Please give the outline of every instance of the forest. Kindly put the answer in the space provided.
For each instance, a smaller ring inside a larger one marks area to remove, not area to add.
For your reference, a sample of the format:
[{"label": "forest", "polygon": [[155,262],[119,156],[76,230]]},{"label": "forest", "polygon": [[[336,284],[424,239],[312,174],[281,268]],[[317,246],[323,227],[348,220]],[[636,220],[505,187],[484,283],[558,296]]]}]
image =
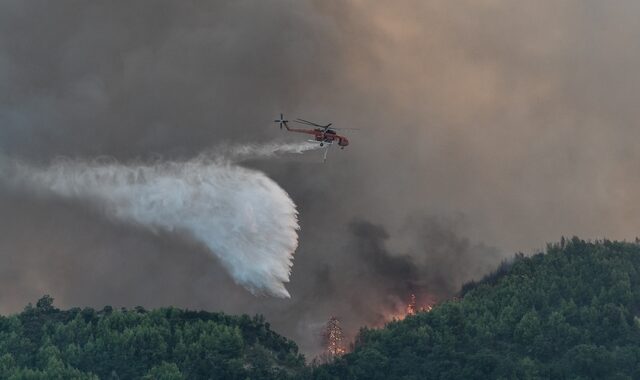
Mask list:
[{"label": "forest", "polygon": [[106,307],[98,311],[90,308],[62,310],[56,308],[51,297],[45,296],[19,314],[0,317],[0,378],[9,379],[372,379],[640,379],[640,244],[605,240],[592,242],[574,239],[548,245],[547,251],[530,256],[519,254],[482,279],[463,286],[458,296],[441,303],[429,311],[419,312],[378,329],[362,328],[349,352],[323,364],[306,364],[295,343],[275,333],[263,318],[167,308],[148,311],[140,307],[129,310]]},{"label": "forest", "polygon": [[140,307],[130,310],[107,307],[99,311],[89,308],[62,311],[54,307],[52,298],[46,295],[33,306],[29,304],[21,314],[0,318],[0,379],[151,379],[166,380],[189,379],[287,379],[299,376],[305,369],[304,357],[299,353],[295,343],[275,333],[261,316],[230,316],[219,313],[198,312],[167,308],[148,311]]},{"label": "forest", "polygon": [[640,379],[640,244],[608,241],[588,242],[574,238],[547,247],[547,251],[528,257],[519,254],[479,282],[465,285],[457,298],[442,303],[427,313],[420,313],[389,324],[383,329],[362,329],[351,353],[315,370],[314,379],[623,379]]}]

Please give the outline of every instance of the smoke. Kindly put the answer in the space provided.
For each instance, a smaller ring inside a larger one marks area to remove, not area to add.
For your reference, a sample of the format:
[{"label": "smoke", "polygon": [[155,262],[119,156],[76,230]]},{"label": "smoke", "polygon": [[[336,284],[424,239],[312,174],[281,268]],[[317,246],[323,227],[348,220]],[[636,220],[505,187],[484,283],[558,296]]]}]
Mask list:
[{"label": "smoke", "polygon": [[291,297],[284,286],[289,280],[294,252],[298,245],[298,223],[296,206],[286,192],[262,172],[238,166],[235,162],[241,159],[267,157],[282,153],[299,153],[316,148],[317,144],[283,144],[273,143],[265,145],[248,145],[231,147],[226,151],[212,151],[187,161],[160,161],[152,163],[120,163],[109,159],[83,160],[58,159],[48,166],[39,167],[15,160],[10,167],[12,183],[17,186],[66,198],[88,201],[116,221],[137,224],[153,231],[160,230],[182,233],[205,245],[220,261],[237,283],[254,293],[265,293],[278,297]]},{"label": "smoke", "polygon": [[502,256],[498,249],[471,242],[457,233],[460,228],[455,220],[447,220],[432,218],[409,218],[402,230],[390,233],[383,226],[364,220],[353,220],[348,227],[350,238],[344,249],[345,255],[328,273],[323,267],[316,273],[327,285],[321,296],[331,301],[343,297],[345,304],[333,303],[334,313],[341,316],[350,332],[354,332],[363,321],[369,325],[378,326],[388,321],[390,315],[405,308],[411,294],[416,296],[419,304],[433,303],[450,297],[457,292],[462,284],[478,278],[492,269]]}]

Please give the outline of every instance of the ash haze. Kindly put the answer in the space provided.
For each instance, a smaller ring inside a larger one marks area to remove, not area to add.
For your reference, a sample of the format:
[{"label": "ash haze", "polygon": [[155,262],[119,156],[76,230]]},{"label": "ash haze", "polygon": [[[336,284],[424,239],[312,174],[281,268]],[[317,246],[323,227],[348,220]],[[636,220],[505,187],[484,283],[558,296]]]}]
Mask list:
[{"label": "ash haze", "polygon": [[214,146],[299,140],[300,136],[289,136],[270,123],[279,112],[344,127],[361,127],[345,151],[333,151],[323,166],[319,153],[246,161],[243,166],[266,173],[287,192],[298,206],[301,229],[286,300],[254,296],[237,284],[202,244],[179,231],[152,231],[105,217],[91,201],[20,191],[4,182],[0,183],[0,286],[13,291],[0,295],[0,312],[13,312],[46,293],[54,295],[59,306],[177,306],[240,313],[263,313],[278,331],[297,341],[308,355],[318,352],[318,330],[331,314],[339,316],[351,333],[361,324],[376,324],[413,291],[421,297],[450,297],[463,282],[481,276],[515,251],[530,252],[563,235],[632,239],[637,235],[640,213],[636,200],[640,187],[636,174],[640,163],[637,95],[640,77],[632,74],[640,64],[638,1],[417,1],[241,1],[91,3],[80,1],[3,1],[0,11],[0,153],[10,159],[45,167],[60,156],[83,161],[106,155],[121,162],[189,160]]}]

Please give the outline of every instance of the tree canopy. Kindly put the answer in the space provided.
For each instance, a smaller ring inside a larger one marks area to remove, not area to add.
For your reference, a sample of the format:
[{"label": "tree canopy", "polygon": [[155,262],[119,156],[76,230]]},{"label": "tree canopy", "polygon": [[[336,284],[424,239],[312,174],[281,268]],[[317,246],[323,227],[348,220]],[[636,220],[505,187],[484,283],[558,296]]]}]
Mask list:
[{"label": "tree canopy", "polygon": [[130,310],[107,307],[100,311],[89,308],[63,311],[54,307],[52,297],[44,296],[34,307],[29,304],[21,314],[0,318],[0,379],[159,379],[164,380],[197,379],[287,379],[298,377],[305,369],[303,356],[299,354],[296,344],[273,332],[261,316],[230,316],[219,313],[198,312],[169,308],[147,311],[140,307]]}]

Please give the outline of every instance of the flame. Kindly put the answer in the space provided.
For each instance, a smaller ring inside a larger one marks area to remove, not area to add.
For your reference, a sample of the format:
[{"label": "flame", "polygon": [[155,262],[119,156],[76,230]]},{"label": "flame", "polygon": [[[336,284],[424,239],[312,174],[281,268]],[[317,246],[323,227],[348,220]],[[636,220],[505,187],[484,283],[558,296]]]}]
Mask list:
[{"label": "flame", "polygon": [[419,306],[418,307],[417,300],[415,294],[411,294],[407,303],[406,306],[401,307],[397,307],[396,310],[383,314],[383,322],[386,323],[393,321],[397,321],[405,319],[407,316],[414,315],[419,312],[430,312],[433,308],[434,304],[433,300]]},{"label": "flame", "polygon": [[325,346],[325,351],[324,356],[326,357],[326,361],[329,361],[346,353],[346,349],[343,344],[344,334],[341,326],[340,325],[340,321],[336,316],[331,316],[326,325],[323,335]]},{"label": "flame", "polygon": [[411,294],[409,303],[407,304],[406,311],[406,315],[414,315],[416,312],[416,307],[417,303],[415,294]]},{"label": "flame", "polygon": [[[321,362],[328,363],[348,352],[344,342],[345,336],[339,320],[336,316],[331,316],[327,322],[322,333],[322,337],[324,349],[323,353],[318,356],[313,360],[318,360]],[[392,310],[388,310],[382,314],[380,320],[371,327],[379,328],[390,322],[403,320],[408,316],[431,311],[436,303],[432,296],[420,297],[429,300],[419,306],[418,305],[416,294],[410,294],[407,303],[398,301]]]}]

